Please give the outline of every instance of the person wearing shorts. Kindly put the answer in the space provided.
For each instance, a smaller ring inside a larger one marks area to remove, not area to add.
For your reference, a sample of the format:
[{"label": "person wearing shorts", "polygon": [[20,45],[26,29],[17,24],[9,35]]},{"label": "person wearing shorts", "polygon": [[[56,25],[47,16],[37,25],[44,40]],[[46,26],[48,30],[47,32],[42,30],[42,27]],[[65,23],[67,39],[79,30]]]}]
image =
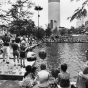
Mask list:
[{"label": "person wearing shorts", "polygon": [[13,40],[11,47],[12,45],[13,53],[14,61],[14,65],[16,65],[16,58],[19,65],[19,48],[18,44],[14,41]]},{"label": "person wearing shorts", "polygon": [[20,58],[21,66],[24,67],[25,67],[25,63],[26,53],[27,46],[26,48],[25,42],[22,42],[19,50],[20,50]]},{"label": "person wearing shorts", "polygon": [[3,55],[3,61],[6,61],[6,63],[9,63],[10,54],[10,50],[9,43],[5,42],[4,41],[4,46],[2,47]]}]

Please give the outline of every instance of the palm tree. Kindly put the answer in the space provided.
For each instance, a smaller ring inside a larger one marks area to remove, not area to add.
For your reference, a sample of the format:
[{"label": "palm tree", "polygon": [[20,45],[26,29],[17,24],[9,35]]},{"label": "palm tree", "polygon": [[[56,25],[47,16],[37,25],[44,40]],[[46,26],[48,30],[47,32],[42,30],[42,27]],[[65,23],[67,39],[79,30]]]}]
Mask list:
[{"label": "palm tree", "polygon": [[[71,20],[70,21],[70,22],[74,20],[75,19],[79,19],[87,16],[87,9],[86,11],[85,7],[88,3],[88,0],[84,1],[81,8],[77,8],[74,12],[74,14],[70,17],[66,18]],[[81,0],[77,0],[75,1],[79,1]],[[73,1],[75,0],[70,0]]]},{"label": "palm tree", "polygon": [[75,19],[79,19],[87,16],[87,11],[88,10],[84,9],[84,7],[80,9],[78,8],[79,9],[75,10],[75,13],[71,16],[70,21],[70,22],[74,20]]}]

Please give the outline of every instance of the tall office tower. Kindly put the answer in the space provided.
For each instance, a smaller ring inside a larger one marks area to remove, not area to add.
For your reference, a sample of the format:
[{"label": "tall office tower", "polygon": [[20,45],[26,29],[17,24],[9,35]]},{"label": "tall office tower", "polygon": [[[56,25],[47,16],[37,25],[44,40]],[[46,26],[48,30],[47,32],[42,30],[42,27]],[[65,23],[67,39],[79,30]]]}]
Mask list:
[{"label": "tall office tower", "polygon": [[48,21],[50,25],[51,28],[54,29],[57,27],[58,30],[60,26],[60,0],[48,0]]}]

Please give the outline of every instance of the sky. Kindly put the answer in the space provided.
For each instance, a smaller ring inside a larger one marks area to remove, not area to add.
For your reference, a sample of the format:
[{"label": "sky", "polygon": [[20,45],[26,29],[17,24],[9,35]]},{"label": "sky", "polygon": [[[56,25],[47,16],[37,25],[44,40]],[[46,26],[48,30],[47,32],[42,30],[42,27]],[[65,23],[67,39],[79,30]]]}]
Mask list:
[{"label": "sky", "polygon": [[[72,2],[69,0],[60,0],[60,26],[63,27],[70,28],[72,26],[76,27],[76,24],[77,20],[75,20],[71,22],[68,20],[66,19],[71,16],[72,16],[72,15],[77,8],[82,6],[82,3],[86,0],[81,0],[77,2],[75,1],[77,0],[75,0]],[[45,26],[45,24],[48,24],[48,0],[31,0],[36,3],[37,6],[39,4],[42,8],[43,6],[43,9],[40,13],[40,26],[46,27]],[[35,11],[35,14],[34,19],[37,26],[38,22],[37,24],[37,19],[36,16],[37,18],[37,14]]]},{"label": "sky", "polygon": [[[38,5],[42,7],[44,9],[40,11],[39,12],[40,16],[39,21],[39,26],[44,27],[42,28],[46,28],[48,23],[48,0],[33,0],[31,1],[35,3],[35,6],[39,6]],[[35,23],[38,27],[38,12],[34,10],[34,6],[32,10],[34,14],[35,15],[31,18],[35,21]]]},{"label": "sky", "polygon": [[[69,17],[73,14],[76,9],[82,5],[82,2],[85,0],[81,0],[78,2],[76,2],[76,0],[72,2],[69,0],[60,0],[60,26],[63,27],[70,28],[72,26],[76,27],[76,20],[75,20],[71,22],[68,20],[66,19]],[[33,0],[31,1],[35,3],[35,6],[31,8],[31,10],[34,14],[32,18],[36,25],[37,27],[38,25],[38,12],[34,10],[34,7],[38,5],[44,8],[43,9],[43,10],[39,12],[40,16],[39,22],[39,26],[44,27],[42,28],[46,28],[48,23],[48,0]],[[4,9],[8,9],[5,7],[10,7],[8,5],[4,5],[3,8]],[[6,1],[4,0],[0,0],[0,2],[2,1]],[[5,0],[7,1],[9,0]],[[14,0],[10,0],[12,1]]]},{"label": "sky", "polygon": [[61,5],[60,8],[61,12],[60,13],[61,18],[60,16],[61,20],[60,21],[62,28],[63,26],[69,28],[72,26],[76,27],[76,24],[77,20],[73,20],[71,23],[68,19],[67,21],[67,17],[73,16],[71,15],[75,13],[74,12],[77,8],[82,6],[82,2],[85,0],[80,0],[79,2],[75,2],[77,1],[75,0],[72,2],[69,0],[61,0],[60,5]]}]

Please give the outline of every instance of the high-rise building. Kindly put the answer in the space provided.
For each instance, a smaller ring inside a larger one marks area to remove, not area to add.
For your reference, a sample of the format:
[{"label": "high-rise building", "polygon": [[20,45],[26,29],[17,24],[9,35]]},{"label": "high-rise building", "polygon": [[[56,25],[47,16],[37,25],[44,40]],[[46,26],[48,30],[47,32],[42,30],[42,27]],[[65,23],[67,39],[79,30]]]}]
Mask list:
[{"label": "high-rise building", "polygon": [[79,27],[82,26],[83,22],[83,20],[81,19],[77,19],[76,26],[77,29]]},{"label": "high-rise building", "polygon": [[48,0],[48,21],[50,25],[51,28],[54,29],[57,27],[58,30],[60,26],[60,0]]}]

